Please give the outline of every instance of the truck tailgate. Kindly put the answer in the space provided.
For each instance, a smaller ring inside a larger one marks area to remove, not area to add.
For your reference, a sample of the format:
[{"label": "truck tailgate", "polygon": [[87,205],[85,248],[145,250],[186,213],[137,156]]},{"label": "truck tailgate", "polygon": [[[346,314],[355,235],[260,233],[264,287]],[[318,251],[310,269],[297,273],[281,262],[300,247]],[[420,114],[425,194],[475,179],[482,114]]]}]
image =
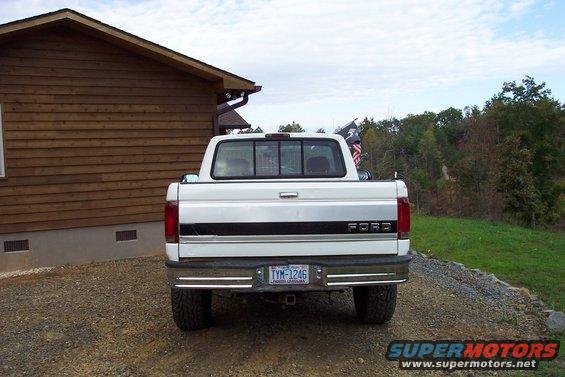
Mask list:
[{"label": "truck tailgate", "polygon": [[179,245],[179,257],[245,257],[268,256],[312,256],[321,255],[398,254],[398,245],[396,229],[397,211],[397,182],[393,181],[303,181],[200,183],[179,185],[178,193],[180,230]]}]

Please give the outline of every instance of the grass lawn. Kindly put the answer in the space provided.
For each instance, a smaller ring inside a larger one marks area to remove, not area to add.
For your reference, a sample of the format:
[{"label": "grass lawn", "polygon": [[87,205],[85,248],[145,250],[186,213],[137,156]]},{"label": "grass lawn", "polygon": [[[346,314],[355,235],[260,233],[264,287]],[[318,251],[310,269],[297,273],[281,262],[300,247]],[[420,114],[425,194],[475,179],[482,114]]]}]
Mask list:
[{"label": "grass lawn", "polygon": [[494,273],[497,277],[514,285],[527,287],[536,294],[548,305],[557,310],[565,310],[565,235],[541,230],[535,230],[489,221],[453,218],[441,218],[413,215],[411,232],[412,248],[419,252],[423,252],[438,259],[456,261],[462,263],[469,268],[475,268]]}]

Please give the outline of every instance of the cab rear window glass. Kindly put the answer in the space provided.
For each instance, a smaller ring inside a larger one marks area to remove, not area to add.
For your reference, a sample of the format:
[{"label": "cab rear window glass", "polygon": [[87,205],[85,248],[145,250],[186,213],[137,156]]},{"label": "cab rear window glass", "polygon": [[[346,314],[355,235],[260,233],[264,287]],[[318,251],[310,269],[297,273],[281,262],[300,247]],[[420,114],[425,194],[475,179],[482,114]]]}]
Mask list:
[{"label": "cab rear window glass", "polygon": [[278,140],[252,140],[246,139],[242,140],[225,141],[218,143],[215,153],[212,174],[213,179],[232,179],[295,178],[299,177],[320,178],[341,177],[345,176],[345,170],[343,158],[339,144],[333,140],[309,139]]}]

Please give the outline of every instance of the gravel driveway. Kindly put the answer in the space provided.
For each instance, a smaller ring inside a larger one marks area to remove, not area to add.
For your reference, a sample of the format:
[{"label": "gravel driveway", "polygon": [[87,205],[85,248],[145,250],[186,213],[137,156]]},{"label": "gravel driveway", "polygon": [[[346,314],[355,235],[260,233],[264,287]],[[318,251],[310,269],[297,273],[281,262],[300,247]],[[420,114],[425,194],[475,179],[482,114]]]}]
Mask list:
[{"label": "gravel driveway", "polygon": [[332,295],[333,303],[329,304],[326,294],[312,294],[301,297],[297,305],[283,310],[277,305],[252,298],[246,303],[234,299],[214,298],[215,327],[197,332],[185,333],[178,331],[171,318],[169,295],[162,258],[145,258],[60,268],[38,275],[0,279],[0,375],[79,375],[83,374],[229,376],[266,375],[288,376],[333,375],[402,375],[407,373],[398,369],[396,363],[383,359],[389,341],[400,339],[430,339],[519,338],[544,336],[543,322],[529,304],[523,300],[480,287],[473,287],[474,281],[459,278],[440,264],[417,255],[412,266],[411,282],[401,286],[395,317],[386,326],[367,326],[356,321],[350,292]]}]

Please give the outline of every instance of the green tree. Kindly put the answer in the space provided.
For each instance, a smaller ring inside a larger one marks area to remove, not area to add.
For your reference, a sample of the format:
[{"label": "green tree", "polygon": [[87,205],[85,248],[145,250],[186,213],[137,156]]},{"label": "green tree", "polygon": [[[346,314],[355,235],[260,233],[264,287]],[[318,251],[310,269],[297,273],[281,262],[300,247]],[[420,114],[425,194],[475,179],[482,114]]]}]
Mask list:
[{"label": "green tree", "polygon": [[262,129],[259,126],[255,128],[255,129],[251,127],[245,129],[241,129],[238,133],[238,134],[242,134],[259,133],[264,133]]},{"label": "green tree", "polygon": [[442,158],[435,135],[433,125],[429,125],[427,129],[422,136],[419,142],[418,148],[419,166],[425,173],[426,181],[424,182],[424,188],[431,189],[435,189],[435,183],[441,177]]},{"label": "green tree", "polygon": [[384,131],[385,130],[391,134],[397,134],[402,124],[402,121],[396,118],[393,117],[391,118],[379,121],[375,123],[375,128],[380,131]]},{"label": "green tree", "polygon": [[278,132],[282,132],[291,133],[291,132],[300,133],[305,132],[304,128],[298,123],[295,123],[294,120],[291,124],[281,125],[279,126],[278,131]]},{"label": "green tree", "polygon": [[532,153],[527,149],[522,146],[519,137],[513,136],[508,138],[499,146],[500,164],[501,168],[499,172],[498,181],[498,186],[505,196],[504,201],[504,209],[513,217],[525,225],[535,226],[537,220],[541,218],[546,212],[546,208],[540,197],[540,194],[534,183],[534,177],[531,170],[532,162]]},{"label": "green tree", "polygon": [[377,163],[378,149],[378,140],[374,129],[369,127],[364,134],[361,141],[362,148],[367,155],[367,159],[363,161],[363,167],[367,169],[377,177],[375,170],[375,167]]},{"label": "green tree", "polygon": [[362,138],[369,129],[374,128],[376,127],[376,123],[373,118],[369,118],[365,117],[358,125],[358,131],[361,138]]},{"label": "green tree", "polygon": [[315,132],[318,133],[326,133],[325,129],[324,128],[320,128]]},{"label": "green tree", "polygon": [[406,177],[410,194],[418,208],[433,213],[466,215],[499,219],[507,214],[523,223],[541,225],[554,223],[560,219],[563,200],[559,199],[562,192],[564,152],[563,139],[565,132],[565,106],[553,98],[544,83],[538,84],[530,76],[519,82],[504,83],[501,92],[497,94],[481,108],[476,106],[466,107],[462,110],[450,107],[438,113],[426,111],[420,114],[410,114],[401,119],[392,118],[378,121],[366,116],[359,125],[363,149],[368,158],[361,165],[372,171],[376,178],[390,178],[395,170]]},{"label": "green tree", "polygon": [[[565,107],[558,101],[551,97],[551,91],[545,88],[545,83],[536,84],[532,77],[526,76],[521,83],[512,82],[504,83],[502,91],[486,104],[484,111],[486,117],[493,121],[501,137],[501,143],[506,143],[508,138],[512,138],[512,145],[518,140],[520,144],[520,150],[528,150],[531,156],[531,163],[526,166],[535,183],[545,212],[539,214],[539,220],[543,223],[554,223],[559,217],[558,202],[562,189],[558,183],[559,178],[563,173],[563,148],[562,137],[565,127]],[[522,202],[525,212],[530,211],[532,206]],[[507,168],[503,163],[501,169]]]},{"label": "green tree", "polygon": [[428,128],[431,125],[435,124],[436,118],[436,114],[432,112],[426,112],[416,115],[410,114],[401,120],[397,133],[396,147],[403,153],[408,156],[413,156],[417,155],[421,138]]},{"label": "green tree", "polygon": [[425,188],[429,183],[428,180],[427,175],[424,169],[416,168],[411,171],[409,179],[409,187],[411,190],[411,196],[415,202],[416,211],[419,215],[422,205],[422,195]]},{"label": "green tree", "polygon": [[458,144],[462,139],[464,135],[463,114],[462,110],[451,107],[438,113],[436,117],[436,126],[435,133],[438,145],[446,162],[446,164],[451,165],[460,158]]},{"label": "green tree", "polygon": [[484,217],[494,219],[501,219],[502,207],[496,188],[496,175],[498,171],[499,159],[497,151],[497,143],[499,138],[493,122],[487,120],[480,112],[466,112],[464,126],[464,137],[454,147],[458,149],[458,158],[449,165],[449,174],[453,176],[454,184],[458,199],[455,203],[458,207],[455,212],[460,215]]},{"label": "green tree", "polygon": [[372,172],[375,179],[388,179],[393,177],[395,170],[395,164],[396,154],[394,148],[394,136],[387,127],[379,126],[379,122],[366,129],[361,138],[361,142],[363,150],[367,157],[362,163],[363,168],[367,169]]}]

